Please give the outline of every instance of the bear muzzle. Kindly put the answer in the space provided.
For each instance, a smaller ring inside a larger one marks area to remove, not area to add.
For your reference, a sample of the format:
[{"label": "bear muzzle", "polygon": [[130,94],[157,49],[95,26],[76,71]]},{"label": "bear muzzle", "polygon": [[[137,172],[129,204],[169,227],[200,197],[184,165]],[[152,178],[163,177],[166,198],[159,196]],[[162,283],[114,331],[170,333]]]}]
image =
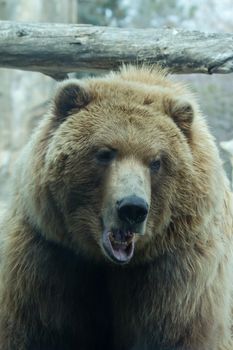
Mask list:
[{"label": "bear muzzle", "polygon": [[128,263],[133,256],[134,252],[135,240],[135,236],[144,234],[144,223],[146,219],[148,214],[148,210],[149,206],[144,199],[140,197],[135,195],[130,195],[132,196],[127,196],[116,202],[116,210],[118,218],[118,228],[104,228],[102,243],[105,255],[111,260],[116,263],[123,264]]},{"label": "bear muzzle", "polygon": [[149,212],[151,196],[151,183],[149,170],[141,163],[132,157],[114,163],[110,169],[108,178],[105,185],[106,187],[101,216],[103,232],[101,242],[101,247],[104,254],[112,261],[116,263],[123,264],[128,263],[132,258],[134,254],[134,247],[138,237],[144,235],[146,232],[147,221]]}]

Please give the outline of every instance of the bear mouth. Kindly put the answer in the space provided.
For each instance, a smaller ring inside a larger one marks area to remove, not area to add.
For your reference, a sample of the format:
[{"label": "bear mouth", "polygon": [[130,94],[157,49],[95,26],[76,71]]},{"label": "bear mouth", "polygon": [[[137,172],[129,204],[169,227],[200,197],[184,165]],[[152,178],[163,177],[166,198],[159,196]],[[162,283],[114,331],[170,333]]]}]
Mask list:
[{"label": "bear mouth", "polygon": [[131,259],[133,255],[134,251],[134,240],[135,234],[129,230],[126,231],[119,229],[115,230],[105,230],[103,234],[103,247],[108,257],[114,262],[120,264],[124,264],[128,263]]}]

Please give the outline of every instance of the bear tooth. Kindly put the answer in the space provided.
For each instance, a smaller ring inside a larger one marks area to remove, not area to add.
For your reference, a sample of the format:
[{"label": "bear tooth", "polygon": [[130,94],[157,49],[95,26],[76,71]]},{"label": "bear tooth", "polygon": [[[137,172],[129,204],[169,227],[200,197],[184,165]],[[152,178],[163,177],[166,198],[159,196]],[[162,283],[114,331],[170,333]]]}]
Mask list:
[{"label": "bear tooth", "polygon": [[119,241],[114,240],[112,241],[116,244],[123,245],[128,245],[128,242]]}]

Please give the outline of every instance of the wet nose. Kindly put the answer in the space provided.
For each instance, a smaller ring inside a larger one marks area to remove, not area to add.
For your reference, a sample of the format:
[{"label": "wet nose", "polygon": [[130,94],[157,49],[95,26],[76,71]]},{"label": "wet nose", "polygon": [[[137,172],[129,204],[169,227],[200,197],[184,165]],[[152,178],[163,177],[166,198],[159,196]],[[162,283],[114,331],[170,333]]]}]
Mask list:
[{"label": "wet nose", "polygon": [[128,223],[129,224],[133,224],[142,223],[146,219],[148,212],[148,205],[144,199],[134,195],[135,196],[129,196],[124,198],[117,202],[117,209],[119,218],[124,222]]}]

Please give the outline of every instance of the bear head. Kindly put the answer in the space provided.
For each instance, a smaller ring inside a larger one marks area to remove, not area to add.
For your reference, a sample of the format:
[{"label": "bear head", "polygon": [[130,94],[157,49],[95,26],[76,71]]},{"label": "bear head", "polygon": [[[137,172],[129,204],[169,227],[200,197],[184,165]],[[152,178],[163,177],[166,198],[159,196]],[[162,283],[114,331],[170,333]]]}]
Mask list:
[{"label": "bear head", "polygon": [[205,205],[212,179],[209,170],[213,156],[206,154],[206,144],[212,142],[211,137],[207,136],[207,129],[192,95],[181,85],[171,81],[166,76],[166,72],[155,69],[125,67],[119,72],[110,74],[104,77],[79,80],[72,79],[61,83],[52,102],[51,112],[45,117],[29,145],[31,161],[25,171],[32,185],[25,195],[28,215],[34,227],[49,240],[55,241],[91,259],[121,264],[152,260],[160,254],[192,239],[192,232],[197,232],[202,222],[202,211]]}]

